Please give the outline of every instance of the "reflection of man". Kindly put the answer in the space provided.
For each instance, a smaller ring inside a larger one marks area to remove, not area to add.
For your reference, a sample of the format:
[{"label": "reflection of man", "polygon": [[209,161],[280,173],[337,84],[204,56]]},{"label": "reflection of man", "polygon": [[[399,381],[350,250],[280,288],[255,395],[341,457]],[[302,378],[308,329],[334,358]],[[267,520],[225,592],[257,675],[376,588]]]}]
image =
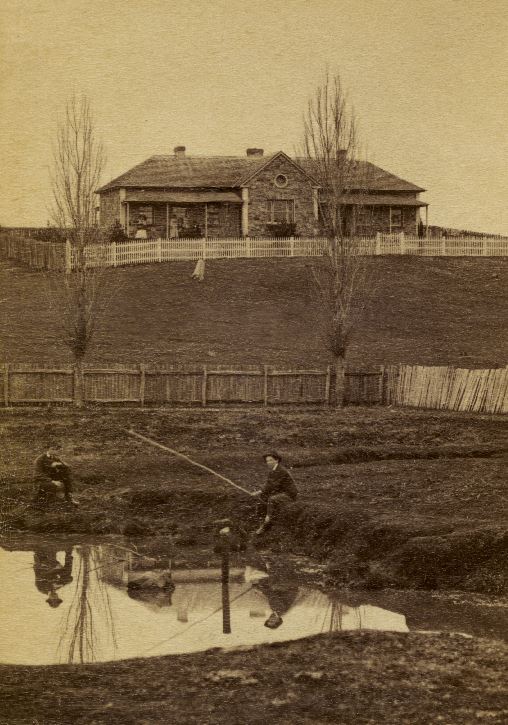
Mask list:
[{"label": "reflection of man", "polygon": [[268,479],[263,489],[252,494],[260,498],[260,511],[265,513],[264,521],[255,533],[258,535],[262,534],[269,526],[273,516],[284,504],[289,503],[297,499],[297,489],[294,481],[290,474],[281,464],[281,456],[275,452],[264,455],[265,462],[269,469]]},{"label": "reflection of man", "polygon": [[63,601],[58,594],[58,590],[73,581],[72,574],[72,547],[65,548],[65,557],[63,566],[57,559],[58,548],[55,544],[42,545],[35,549],[34,554],[34,562],[35,584],[37,589],[42,593],[48,595],[46,601],[50,607],[55,608],[59,606]]},{"label": "reflection of man", "polygon": [[299,588],[297,584],[293,582],[274,582],[269,579],[263,579],[255,584],[255,588],[263,593],[266,598],[267,598],[271,613],[267,620],[264,622],[264,626],[271,629],[275,629],[283,624],[283,615],[287,613],[293,605],[298,595]]}]

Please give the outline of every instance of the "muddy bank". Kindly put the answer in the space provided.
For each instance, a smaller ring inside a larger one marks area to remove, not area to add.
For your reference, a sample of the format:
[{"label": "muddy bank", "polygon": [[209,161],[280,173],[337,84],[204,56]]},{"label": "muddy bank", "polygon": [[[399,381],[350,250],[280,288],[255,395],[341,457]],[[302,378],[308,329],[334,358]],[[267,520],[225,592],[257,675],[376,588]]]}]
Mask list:
[{"label": "muddy bank", "polygon": [[503,524],[479,523],[475,526],[456,530],[453,524],[428,520],[409,520],[393,515],[389,518],[378,516],[358,505],[343,503],[295,503],[282,514],[285,519],[260,538],[252,536],[257,521],[251,501],[239,503],[237,497],[225,489],[211,495],[208,489],[164,489],[124,490],[117,494],[87,498],[83,494],[80,509],[62,507],[59,511],[42,512],[28,507],[20,514],[4,518],[4,524],[11,533],[34,532],[41,534],[120,534],[131,537],[152,537],[155,542],[171,542],[172,546],[213,545],[216,518],[229,516],[240,523],[251,535],[251,542],[260,549],[309,555],[326,564],[328,581],[362,589],[377,589],[385,587],[434,589],[461,588],[471,591],[501,594],[507,591],[508,532]]},{"label": "muddy bank", "polygon": [[144,723],[263,723],[267,721],[290,725],[298,723],[434,723],[439,721],[463,725],[481,722],[504,723],[508,715],[507,696],[502,677],[507,663],[507,648],[502,643],[464,638],[458,635],[414,634],[392,634],[360,632],[322,635],[310,639],[231,652],[214,650],[204,653],[98,665],[41,667],[0,666],[0,711],[10,715],[0,717],[0,722],[11,725],[39,722],[49,725],[74,724],[100,725],[104,724],[137,725]]},{"label": "muddy bank", "polygon": [[[131,411],[125,410],[45,413],[40,411],[11,414],[3,419],[3,460],[5,472],[0,490],[1,522],[4,533],[29,532],[43,533],[120,534],[170,538],[180,546],[211,544],[214,519],[232,516],[252,532],[257,524],[254,501],[203,472],[130,438],[124,431],[131,424],[142,433],[174,447],[252,490],[261,486],[266,476],[261,453],[277,447],[291,467],[300,492],[299,501],[285,512],[282,521],[257,543],[262,548],[308,554],[325,563],[330,580],[362,588],[401,587],[433,589],[451,588],[499,594],[507,591],[508,532],[503,457],[507,422],[498,418],[427,412],[362,409],[338,411],[286,411]],[[43,512],[31,508],[33,456],[49,433],[60,438],[75,473],[80,508]]]}]

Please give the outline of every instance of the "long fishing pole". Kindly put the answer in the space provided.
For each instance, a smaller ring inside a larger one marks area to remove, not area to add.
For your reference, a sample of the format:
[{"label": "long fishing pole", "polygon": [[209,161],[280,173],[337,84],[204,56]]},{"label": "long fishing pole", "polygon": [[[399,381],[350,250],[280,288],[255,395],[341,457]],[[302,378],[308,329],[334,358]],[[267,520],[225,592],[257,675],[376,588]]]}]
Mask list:
[{"label": "long fishing pole", "polygon": [[254,496],[253,492],[249,491],[228,478],[208,467],[193,460],[184,454],[147,437],[136,432],[132,429],[124,429],[128,434],[137,438],[150,445],[170,453],[186,461],[192,465],[202,469],[206,471],[244,493],[252,497]]}]

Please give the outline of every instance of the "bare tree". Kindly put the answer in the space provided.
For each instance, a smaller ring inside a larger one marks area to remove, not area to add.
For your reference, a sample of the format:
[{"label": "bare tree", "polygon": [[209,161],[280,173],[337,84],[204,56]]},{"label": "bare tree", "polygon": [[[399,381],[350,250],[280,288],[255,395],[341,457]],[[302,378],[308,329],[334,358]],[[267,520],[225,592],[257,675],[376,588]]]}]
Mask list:
[{"label": "bare tree", "polygon": [[95,217],[95,191],[99,183],[105,160],[103,145],[99,139],[89,100],[86,96],[73,96],[66,104],[63,115],[58,122],[53,151],[52,180],[53,203],[51,211],[53,224],[59,229],[67,245],[67,257],[72,259],[71,270],[67,268],[64,274],[50,274],[49,301],[58,319],[63,342],[72,352],[76,367],[75,401],[79,405],[82,401],[83,362],[98,323],[111,295],[112,285],[107,282],[109,275],[99,257],[101,248],[96,244],[94,258],[91,253],[92,245],[101,240]]},{"label": "bare tree", "polygon": [[342,406],[344,399],[344,377],[346,356],[353,332],[365,310],[370,282],[364,258],[360,256],[354,239],[359,221],[365,222],[368,207],[361,203],[368,191],[368,165],[359,159],[360,152],[357,122],[354,111],[345,93],[338,75],[331,77],[327,73],[322,84],[318,86],[308,103],[304,119],[303,150],[314,178],[320,187],[318,200],[320,227],[327,241],[325,253],[311,264],[313,286],[317,293],[322,313],[321,322],[325,345],[333,357],[335,370],[335,405]]}]

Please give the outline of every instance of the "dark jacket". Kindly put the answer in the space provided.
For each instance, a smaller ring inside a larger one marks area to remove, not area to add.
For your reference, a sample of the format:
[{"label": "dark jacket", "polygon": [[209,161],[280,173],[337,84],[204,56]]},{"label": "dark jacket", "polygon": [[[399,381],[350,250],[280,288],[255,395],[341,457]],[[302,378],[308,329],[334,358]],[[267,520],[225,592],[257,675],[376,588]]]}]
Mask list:
[{"label": "dark jacket", "polygon": [[261,591],[267,599],[271,610],[281,616],[285,614],[294,604],[298,596],[299,590],[298,584],[291,583],[274,582],[270,578],[259,581],[255,585],[255,589]]},{"label": "dark jacket", "polygon": [[261,497],[262,499],[266,500],[271,496],[278,494],[285,494],[293,500],[296,500],[298,493],[295,483],[288,471],[279,464],[275,469],[269,472],[267,481],[262,490]]},{"label": "dark jacket", "polygon": [[[40,479],[48,478],[52,480],[61,481],[65,483],[70,483],[71,475],[69,466],[61,461],[61,459],[55,456],[44,453],[37,458],[35,462],[35,469],[37,478]],[[53,465],[57,462],[57,466]]]}]

